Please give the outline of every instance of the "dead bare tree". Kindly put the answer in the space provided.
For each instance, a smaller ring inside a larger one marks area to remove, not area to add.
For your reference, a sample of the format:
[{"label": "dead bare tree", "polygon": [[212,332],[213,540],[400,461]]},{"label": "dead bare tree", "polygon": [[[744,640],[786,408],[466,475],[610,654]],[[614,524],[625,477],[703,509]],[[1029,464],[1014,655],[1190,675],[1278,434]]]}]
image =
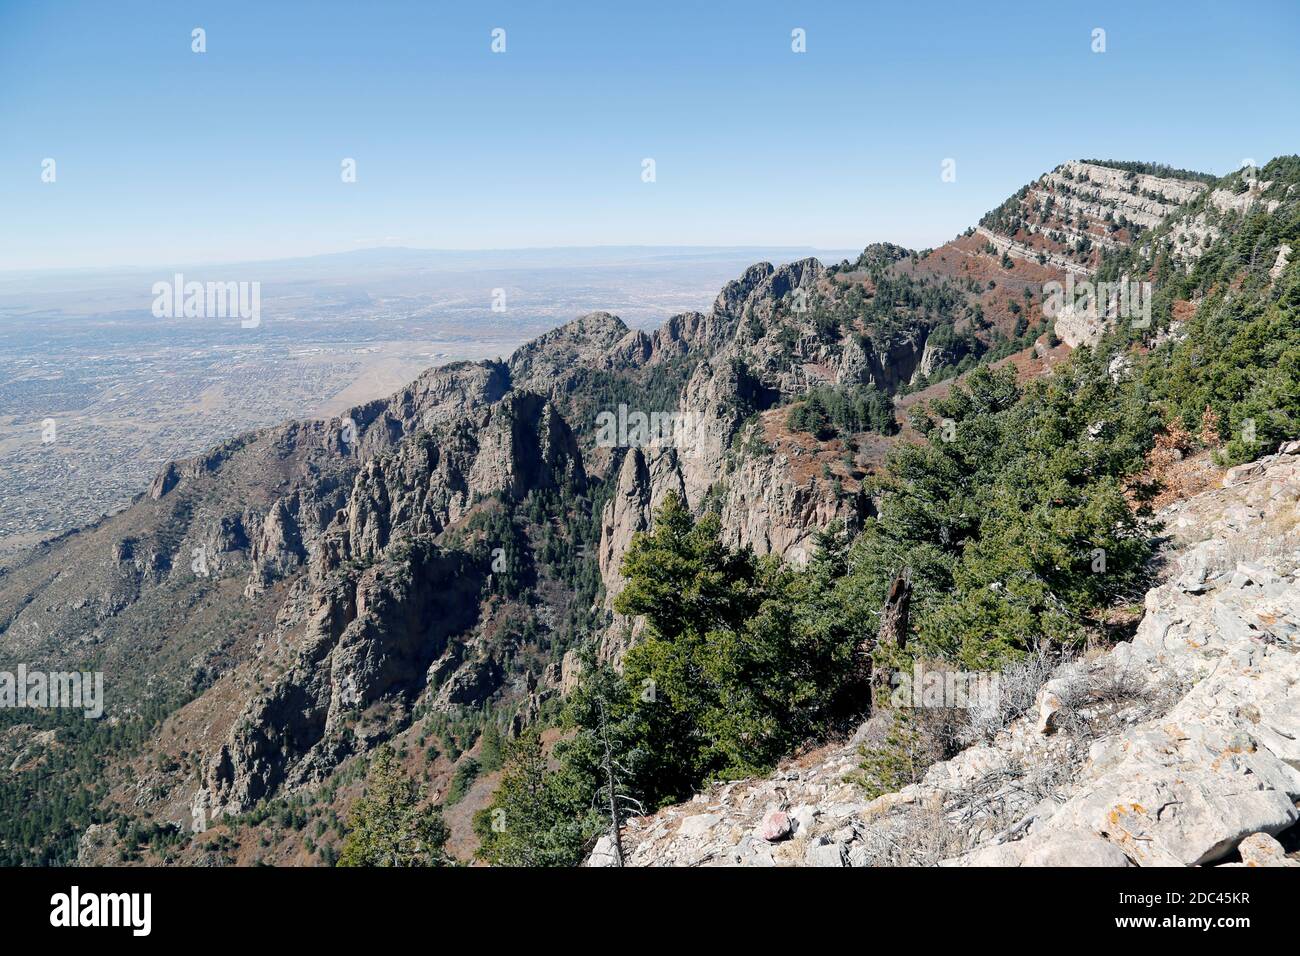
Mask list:
[{"label": "dead bare tree", "polygon": [[[900,651],[906,649],[909,621],[912,580],[911,569],[905,566],[892,579],[881,614],[881,619],[874,647],[879,648],[885,647]],[[871,680],[875,685],[888,687],[892,675],[883,669],[877,670],[872,667]]]},{"label": "dead bare tree", "polygon": [[630,807],[638,813],[645,813],[640,801],[622,791],[622,779],[628,775],[625,767],[615,756],[615,750],[610,737],[609,724],[605,699],[597,697],[596,702],[599,717],[597,730],[602,748],[601,766],[605,776],[604,796],[610,825],[610,835],[615,867],[625,867],[625,854],[622,841],[622,831],[626,808]]},{"label": "dead bare tree", "polygon": [[890,586],[882,614],[881,623],[877,639],[878,644],[889,644],[902,651],[906,647],[911,595],[911,567],[904,567],[894,578]]}]

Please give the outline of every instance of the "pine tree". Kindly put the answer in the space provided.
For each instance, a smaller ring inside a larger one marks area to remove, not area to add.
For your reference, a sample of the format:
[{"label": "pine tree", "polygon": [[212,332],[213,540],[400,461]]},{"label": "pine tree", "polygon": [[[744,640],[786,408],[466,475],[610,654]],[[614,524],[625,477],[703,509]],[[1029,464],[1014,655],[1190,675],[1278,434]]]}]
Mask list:
[{"label": "pine tree", "polygon": [[480,736],[478,762],[483,770],[490,773],[501,768],[504,759],[502,735],[495,722],[490,719],[485,724]]},{"label": "pine tree", "polygon": [[588,761],[579,761],[577,766],[569,766],[559,753],[560,770],[551,770],[538,730],[528,729],[508,745],[501,781],[491,805],[474,815],[474,830],[480,839],[479,858],[495,866],[569,866],[578,864],[601,828],[599,811],[595,807],[596,773]]},{"label": "pine tree", "polygon": [[420,786],[401,769],[391,745],[383,745],[374,755],[367,776],[366,793],[353,807],[347,836],[338,865],[362,867],[408,867],[444,865],[448,862],[443,850],[448,835],[439,808],[422,806]]}]

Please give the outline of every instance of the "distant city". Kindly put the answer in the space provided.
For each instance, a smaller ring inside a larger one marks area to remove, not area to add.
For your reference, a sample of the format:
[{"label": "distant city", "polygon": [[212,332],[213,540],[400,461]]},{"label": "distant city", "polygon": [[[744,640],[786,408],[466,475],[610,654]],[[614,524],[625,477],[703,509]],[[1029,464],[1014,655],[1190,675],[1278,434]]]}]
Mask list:
[{"label": "distant city", "polygon": [[[193,455],[241,432],[295,418],[328,416],[400,388],[428,367],[463,359],[506,358],[519,344],[578,315],[601,309],[619,315],[631,327],[649,327],[678,312],[707,309],[720,287],[756,261],[782,262],[813,255],[830,263],[857,251],[786,248],[613,248],[456,252],[387,248],[276,262],[92,272],[0,273],[0,566],[28,547],[128,505],[166,461]],[[157,317],[150,309],[154,282],[172,282],[175,271],[200,281],[261,283],[261,322],[253,329],[232,318]]]}]

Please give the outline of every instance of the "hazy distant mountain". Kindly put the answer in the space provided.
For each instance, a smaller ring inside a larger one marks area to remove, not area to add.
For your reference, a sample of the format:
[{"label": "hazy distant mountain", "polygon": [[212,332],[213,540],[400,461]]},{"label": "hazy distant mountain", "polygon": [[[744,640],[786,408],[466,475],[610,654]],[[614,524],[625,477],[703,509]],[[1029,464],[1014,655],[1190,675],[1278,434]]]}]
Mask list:
[{"label": "hazy distant mountain", "polygon": [[784,262],[815,255],[834,260],[851,253],[846,250],[819,250],[808,247],[585,247],[502,250],[431,250],[384,246],[316,256],[251,262],[162,264],[147,267],[0,272],[0,323],[7,317],[100,314],[150,308],[153,282],[170,280],[177,271],[197,281],[258,281],[270,311],[277,296],[294,296],[305,292],[322,301],[337,301],[345,297],[427,297],[435,303],[463,299],[490,311],[492,288],[507,288],[516,310],[542,307],[555,314],[570,315],[596,307],[617,308],[634,324],[656,322],[683,305],[671,296],[687,296],[700,308],[722,282],[756,260]]}]

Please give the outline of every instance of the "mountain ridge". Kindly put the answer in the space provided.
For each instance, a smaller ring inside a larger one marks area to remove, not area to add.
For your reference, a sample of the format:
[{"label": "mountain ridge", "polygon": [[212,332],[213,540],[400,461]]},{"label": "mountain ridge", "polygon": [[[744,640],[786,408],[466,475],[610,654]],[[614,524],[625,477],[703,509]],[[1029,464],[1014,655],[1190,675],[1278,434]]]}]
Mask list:
[{"label": "mountain ridge", "polygon": [[[148,700],[190,698],[168,719],[152,770],[129,757],[97,814],[148,816],[187,829],[192,819],[240,818],[266,802],[330,788],[379,742],[427,739],[421,720],[452,739],[433,758],[411,762],[412,770],[443,781],[490,722],[514,733],[552,713],[579,678],[583,646],[614,665],[638,635],[638,623],[615,613],[622,558],[668,496],[679,495],[696,513],[718,513],[725,543],[800,564],[816,549],[818,534],[833,526],[856,533],[879,507],[871,480],[899,432],[912,434],[893,405],[981,365],[1027,354],[1051,364],[1066,355],[1048,319],[1029,322],[1045,283],[1105,271],[1110,251],[1136,249],[1147,232],[1190,261],[1199,240],[1169,239],[1159,228],[1184,208],[1216,193],[1201,182],[1077,162],[1057,167],[986,216],[1000,249],[974,228],[935,250],[914,252],[886,244],[870,245],[856,262],[756,264],[722,288],[710,312],[675,315],[651,333],[633,330],[609,313],[588,313],[526,344],[504,362],[459,363],[430,370],[393,396],[365,403],[338,419],[289,423],[232,439],[203,455],[168,464],[131,508],[39,548],[0,577],[0,612],[9,656],[52,666],[78,656],[115,672],[117,719],[141,713]],[[593,432],[597,414],[621,403],[640,410],[689,415],[697,422],[690,447],[601,447]],[[798,409],[805,419],[833,412],[824,437],[790,427]],[[1105,317],[1074,344],[1094,344],[1107,328]],[[875,407],[887,408],[886,420],[859,427]]]}]

